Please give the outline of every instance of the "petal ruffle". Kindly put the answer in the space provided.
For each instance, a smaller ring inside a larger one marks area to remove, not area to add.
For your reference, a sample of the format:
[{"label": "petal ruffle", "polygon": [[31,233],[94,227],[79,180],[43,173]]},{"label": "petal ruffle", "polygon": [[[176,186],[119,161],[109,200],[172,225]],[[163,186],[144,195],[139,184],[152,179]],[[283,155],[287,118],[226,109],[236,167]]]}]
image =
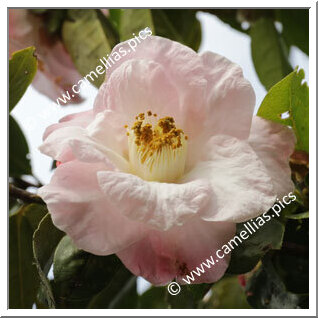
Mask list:
[{"label": "petal ruffle", "polygon": [[[160,114],[173,116],[181,127],[189,135],[194,136],[201,134],[202,122],[206,117],[204,112],[205,98],[207,84],[204,74],[204,69],[202,61],[198,54],[191,49],[179,43],[164,38],[152,36],[147,38],[137,46],[135,51],[132,51],[129,45],[129,41],[118,44],[113,50],[111,55],[118,54],[122,57],[108,70],[108,76],[106,82],[100,87],[99,92],[94,104],[94,111],[99,112],[107,108],[114,110],[116,103],[112,103],[109,98],[109,91],[108,87],[112,81],[120,82],[125,80],[125,76],[137,65],[139,70],[136,74],[132,74],[131,79],[135,78],[140,85],[131,85],[136,89],[131,89],[131,86],[121,82],[121,87],[125,87],[125,91],[129,93],[129,96],[134,96],[131,102],[143,96],[148,96],[153,98],[141,98],[141,102],[139,106],[133,106],[134,116],[138,110],[144,111],[150,109]],[[130,113],[130,99],[124,96],[120,99],[126,98],[125,107]],[[122,95],[122,91],[117,90],[112,94],[118,95]],[[155,69],[157,73],[148,72]],[[143,106],[146,102],[150,105]],[[150,92],[145,91],[150,88]],[[126,55],[121,54],[124,51]]]},{"label": "petal ruffle", "polygon": [[127,160],[111,149],[100,143],[89,136],[86,129],[76,126],[71,126],[58,129],[50,134],[39,148],[40,151],[58,161],[65,162],[65,153],[69,154],[70,150],[74,157],[84,162],[104,162],[113,166],[113,169],[117,168],[123,171],[129,171],[129,165]]},{"label": "petal ruffle", "polygon": [[159,64],[152,61],[142,60],[132,60],[122,64],[120,68],[118,68],[109,75],[105,85],[100,89],[100,93],[104,95],[104,99],[103,104],[113,111],[121,114],[123,119],[130,125],[135,121],[135,117],[140,113],[146,113],[149,109],[160,117],[169,115],[176,116],[180,114],[178,93],[173,82],[166,76],[165,69]]},{"label": "petal ruffle", "polygon": [[210,196],[208,184],[201,180],[197,180],[184,184],[162,183],[145,181],[135,175],[111,171],[103,171],[98,173],[98,180],[101,188],[107,198],[120,206],[121,212],[132,220],[146,223],[153,228],[165,231],[176,225],[182,225],[185,220],[198,213],[207,205]]},{"label": "petal ruffle", "polygon": [[127,247],[140,239],[146,234],[147,230],[141,223],[133,222],[121,214],[119,208],[105,197],[105,196],[100,190],[97,180],[97,171],[109,170],[109,166],[100,163],[96,164],[91,164],[74,161],[60,165],[56,170],[50,183],[39,189],[38,193],[45,201],[52,216],[52,220],[57,227],[68,234],[73,240],[77,247],[97,255],[106,255],[114,253]]},{"label": "petal ruffle", "polygon": [[211,221],[227,221],[239,223],[261,214],[269,209],[275,201],[276,197],[271,178],[263,163],[258,157],[247,141],[238,139],[228,136],[220,136],[211,137],[206,149],[207,155],[205,160],[200,162],[183,178],[182,182],[187,182],[198,179],[205,179],[209,181],[212,194],[210,204],[202,211],[201,216],[204,220]]},{"label": "petal ruffle", "polygon": [[208,84],[207,91],[207,104],[205,128],[210,136],[215,135],[229,135],[241,139],[247,139],[249,135],[255,102],[255,93],[250,83],[243,77],[243,73],[240,66],[230,61],[224,57],[212,52],[204,52],[201,56],[205,70],[205,76]]},{"label": "petal ruffle", "polygon": [[61,128],[65,127],[76,126],[80,127],[85,128],[94,120],[95,116],[92,110],[88,110],[90,111],[87,111],[71,114],[64,117],[59,120],[59,123],[53,124],[48,127],[45,131],[43,136],[43,140],[44,140],[54,131]]},{"label": "petal ruffle", "polygon": [[[175,227],[166,232],[155,231],[151,231],[148,236],[126,249],[117,253],[119,257],[128,269],[136,275],[141,276],[156,285],[163,285],[176,278],[180,283],[184,283],[183,278],[190,274],[190,271],[194,270],[212,256],[216,262],[215,252],[219,249],[233,237],[236,228],[234,223],[220,222],[205,222],[194,216],[183,227]],[[230,257],[228,255],[223,258],[218,260],[214,265],[199,277],[194,275],[195,280],[190,283],[209,283],[214,282],[221,278],[227,268]]]},{"label": "petal ruffle", "polygon": [[275,192],[278,197],[281,198],[294,190],[294,185],[291,178],[291,170],[289,164],[289,156],[293,153],[295,145],[295,137],[293,132],[290,128],[277,123],[271,122],[256,116],[254,116],[252,124],[251,133],[249,138],[249,142],[262,162],[263,162],[273,182]]}]

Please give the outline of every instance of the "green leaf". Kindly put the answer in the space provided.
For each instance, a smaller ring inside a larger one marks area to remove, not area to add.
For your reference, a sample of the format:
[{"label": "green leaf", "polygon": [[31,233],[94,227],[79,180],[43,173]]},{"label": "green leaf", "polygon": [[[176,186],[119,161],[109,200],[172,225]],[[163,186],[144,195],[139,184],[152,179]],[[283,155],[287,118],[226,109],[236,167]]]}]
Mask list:
[{"label": "green leaf", "polygon": [[284,221],[289,218],[289,216],[297,213],[302,210],[302,206],[299,200],[299,199],[298,195],[294,192],[295,197],[296,195],[296,200],[292,202],[283,209],[282,212],[281,216]]},{"label": "green leaf", "polygon": [[309,211],[305,212],[296,214],[288,215],[285,217],[288,219],[295,219],[293,220],[305,219],[309,218]]},{"label": "green leaf", "polygon": [[150,9],[123,9],[120,15],[120,24],[119,29],[120,41],[124,41],[134,37],[135,35],[138,36],[139,32],[147,27],[151,29],[153,35],[155,32],[152,17]]},{"label": "green leaf", "polygon": [[33,260],[32,243],[32,239],[33,233],[41,219],[47,212],[45,205],[32,204],[23,206],[15,213],[9,217],[9,309],[17,308],[32,308],[32,306],[35,301],[37,288],[38,288],[39,282]]},{"label": "green leaf", "polygon": [[52,9],[48,11],[48,15],[46,19],[47,21],[45,25],[46,29],[47,29],[48,33],[52,34],[57,33],[59,32],[62,26],[63,20],[65,19],[67,12],[67,10],[63,9]]},{"label": "green leaf", "polygon": [[228,277],[224,277],[219,281],[215,283],[212,287],[212,295],[208,302],[203,308],[224,309],[249,309],[251,308],[246,299],[246,295],[245,294],[244,289],[239,283],[237,276],[232,276]]},{"label": "green leaf", "polygon": [[31,174],[31,168],[30,161],[28,157],[29,151],[28,145],[23,133],[20,128],[18,124],[13,117],[9,114],[9,141],[10,139],[9,146],[9,177],[18,177],[24,175]]},{"label": "green leaf", "polygon": [[[265,97],[258,111],[257,115],[266,119],[286,125],[292,126],[297,139],[296,149],[309,152],[309,90],[306,82],[303,83],[304,76],[304,72],[301,68],[298,72],[297,69],[282,80],[274,86],[273,86]],[[288,117],[284,119],[281,115],[287,113],[288,113]]]},{"label": "green leaf", "polygon": [[9,62],[9,111],[11,112],[12,110],[22,97],[35,76],[37,69],[37,60],[35,54],[35,47],[29,47],[19,51],[14,52]]},{"label": "green leaf", "polygon": [[[100,61],[103,57],[107,58],[107,54],[111,52],[111,48],[101,22],[96,11],[92,9],[72,9],[67,11],[69,19],[65,20],[62,27],[62,39],[74,63],[80,74],[97,87],[99,87],[103,82],[105,77],[105,73],[99,75],[95,68],[98,66],[103,66],[103,65]],[[100,71],[101,74],[104,69],[104,67]]]},{"label": "green leaf", "polygon": [[48,273],[53,262],[53,257],[55,249],[59,242],[65,234],[65,233],[59,230],[53,225],[49,212],[40,222],[38,227],[34,233],[33,240],[33,251],[35,262],[37,268],[38,274],[42,284],[43,293],[45,297],[47,304],[49,308],[55,308],[55,303],[54,298],[50,284],[47,277]]},{"label": "green leaf", "polygon": [[167,291],[166,287],[152,287],[140,296],[138,302],[139,300],[138,308],[143,309],[167,309],[169,308],[169,304],[167,301]]},{"label": "green leaf", "polygon": [[186,45],[197,51],[199,48],[201,41],[201,25],[199,21],[196,17],[196,10],[186,9],[152,9],[151,11],[153,18],[155,30],[157,35],[168,38],[172,40],[177,41]]},{"label": "green leaf", "polygon": [[30,9],[31,12],[38,15],[41,15],[47,12],[49,9]]},{"label": "green leaf", "polygon": [[[229,267],[226,273],[235,274],[240,274],[245,273],[253,269],[259,261],[265,254],[268,250],[273,249],[280,249],[282,244],[285,225],[278,220],[273,218],[257,229],[256,233],[251,234],[246,240],[242,240],[242,243],[235,248],[231,254],[231,259]],[[241,231],[244,230],[248,233],[248,230],[244,227],[244,223],[239,223],[241,224],[237,224],[237,230],[236,232],[238,236]],[[254,222],[258,223],[257,219],[259,218],[255,218]]]},{"label": "green leaf", "polygon": [[[240,32],[247,33],[247,30],[242,29],[241,23],[240,23],[238,18],[240,9],[204,9],[201,11],[210,13],[210,14],[214,15],[223,22],[229,25],[236,30]],[[249,10],[250,13],[253,10]]]},{"label": "green leaf", "polygon": [[251,43],[252,56],[255,69],[260,80],[267,90],[268,90],[279,81],[292,71],[292,69],[288,61],[286,49],[282,40],[275,27],[273,19],[268,18],[262,18],[252,24],[250,29]]},{"label": "green leaf", "polygon": [[97,16],[100,22],[104,32],[106,36],[110,46],[112,48],[119,43],[119,35],[116,29],[110,20],[99,10],[97,10]]},{"label": "green leaf", "polygon": [[286,231],[284,237],[283,249],[273,255],[272,260],[276,270],[284,283],[288,291],[298,294],[308,294],[309,290],[309,219],[303,219],[299,220],[289,220],[286,225]]},{"label": "green leaf", "polygon": [[309,53],[309,9],[301,9],[284,9],[278,10],[279,19],[283,25],[283,30],[282,35],[285,39],[288,44],[297,46],[301,50],[308,55]]},{"label": "green leaf", "polygon": [[181,287],[181,291],[176,295],[172,295],[167,292],[169,291],[166,291],[167,295],[168,293],[167,300],[170,305],[170,308],[180,308],[178,309],[185,308],[199,308],[203,305],[201,303],[203,298],[207,293],[210,289],[212,285],[210,284],[196,284],[192,285],[182,285]]},{"label": "green leaf", "polygon": [[147,291],[139,297],[139,308],[148,308],[165,309],[170,308],[174,309],[195,308],[202,308],[203,303],[202,302],[203,298],[211,288],[211,284],[196,284],[192,285],[180,285],[181,289],[178,295],[170,295],[167,289],[167,286],[159,287],[152,287]]},{"label": "green leaf", "polygon": [[138,300],[137,288],[136,281],[136,277],[132,276],[126,269],[123,268],[114,275],[114,279],[100,292],[95,296],[91,300],[87,308],[98,309],[130,309],[137,308]]},{"label": "green leaf", "polygon": [[122,9],[109,9],[109,18],[114,27],[118,30],[119,28],[121,15]]},{"label": "green leaf", "polygon": [[65,236],[58,245],[54,257],[54,292],[57,308],[84,308],[95,305],[99,307],[108,308],[108,306],[115,306],[120,303],[119,299],[115,301],[119,291],[132,276],[115,255],[107,256],[97,256],[76,248],[69,237]]},{"label": "green leaf", "polygon": [[286,287],[276,270],[272,262],[270,254],[265,256],[262,262],[262,266],[257,271],[248,282],[246,287],[248,296],[247,299],[249,303],[253,308],[260,309],[285,309],[308,308],[308,295],[295,294],[287,291]]}]

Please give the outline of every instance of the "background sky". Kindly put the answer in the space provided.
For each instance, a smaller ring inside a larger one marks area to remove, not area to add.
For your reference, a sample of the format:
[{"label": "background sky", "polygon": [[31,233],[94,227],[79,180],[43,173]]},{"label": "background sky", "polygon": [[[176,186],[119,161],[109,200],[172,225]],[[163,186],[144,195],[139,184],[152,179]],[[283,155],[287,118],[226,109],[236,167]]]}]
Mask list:
[{"label": "background sky", "polygon": [[[97,94],[97,89],[92,86],[83,89],[81,93],[85,100],[82,104],[73,106],[62,107],[58,107],[50,100],[46,96],[39,94],[31,85],[19,103],[11,113],[18,122],[25,135],[29,145],[32,167],[35,176],[44,184],[49,182],[52,174],[51,168],[52,164],[52,160],[39,152],[38,147],[42,142],[42,136],[45,128],[51,124],[55,123],[62,117],[71,113],[92,109],[94,100]],[[258,79],[252,62],[249,36],[233,29],[215,17],[207,13],[198,13],[198,17],[201,22],[202,30],[202,40],[199,52],[211,51],[222,55],[241,66],[245,77],[251,82],[256,94],[256,100],[255,113],[267,92]],[[305,70],[305,77],[308,82],[308,57],[296,48],[292,48],[290,53],[291,55],[291,63],[293,67],[298,65]],[[147,289],[150,285],[143,279],[138,277],[138,292],[141,293]]]}]

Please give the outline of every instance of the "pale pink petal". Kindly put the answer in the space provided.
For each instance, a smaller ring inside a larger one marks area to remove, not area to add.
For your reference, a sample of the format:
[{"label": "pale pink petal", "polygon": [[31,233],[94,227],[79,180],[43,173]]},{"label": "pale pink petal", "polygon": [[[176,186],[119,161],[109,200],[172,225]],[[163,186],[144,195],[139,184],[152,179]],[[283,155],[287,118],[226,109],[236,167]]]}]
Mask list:
[{"label": "pale pink petal", "polygon": [[44,37],[38,45],[36,45],[37,53],[40,65],[37,73],[32,83],[37,90],[41,93],[44,94],[54,101],[65,93],[67,97],[66,91],[69,91],[69,95],[70,99],[65,99],[66,103],[65,105],[61,100],[59,105],[63,106],[69,104],[82,102],[80,95],[72,93],[72,86],[78,83],[81,78],[81,76],[76,69],[71,59],[62,42],[58,41],[51,43],[45,43],[49,40]]},{"label": "pale pink petal", "polygon": [[247,139],[249,135],[255,102],[255,93],[250,83],[243,77],[243,73],[240,66],[217,54],[210,52],[206,52],[200,55],[205,68],[205,72],[208,85],[207,92],[207,103],[206,120],[205,125],[208,132],[209,136],[218,134],[229,135],[242,139]]},{"label": "pale pink petal", "polygon": [[[94,105],[95,113],[107,108],[114,109],[114,104],[108,102],[107,99],[109,92],[106,88],[114,73],[123,74],[123,70],[120,71],[126,64],[125,69],[131,64],[139,63],[141,71],[149,64],[148,70],[156,66],[156,73],[139,74],[139,77],[149,79],[153,76],[158,79],[164,77],[165,81],[153,81],[156,87],[151,86],[154,98],[149,100],[150,103],[149,108],[156,107],[155,111],[159,113],[161,109],[169,109],[169,112],[164,115],[176,116],[177,122],[181,123],[182,127],[187,133],[194,136],[198,134],[203,120],[206,118],[204,109],[207,84],[204,74],[204,67],[200,57],[191,49],[179,43],[163,38],[155,36],[151,36],[140,42],[134,52],[131,48],[128,41],[118,44],[112,51],[111,56],[117,54],[122,57],[117,60],[107,71],[107,77],[106,81],[101,87],[97,98]],[[178,101],[174,98],[173,99],[178,103],[170,107],[171,101],[168,106],[162,101],[168,93],[169,97],[172,91],[176,90],[178,94]],[[162,103],[160,108],[156,108],[160,100]],[[179,108],[179,112],[178,117],[175,113]],[[129,102],[125,107],[129,110]],[[145,90],[150,86],[146,84]],[[161,70],[165,72],[161,76]],[[125,55],[120,52],[127,52]],[[140,86],[137,91],[141,90]]]},{"label": "pale pink petal", "polygon": [[[140,113],[145,113],[149,110],[158,114],[158,117],[171,116],[177,116],[180,112],[178,93],[173,82],[166,76],[166,70],[159,64],[151,61],[143,60],[133,60],[122,64],[120,68],[118,68],[108,76],[108,79],[98,92],[104,96],[103,105],[107,105],[107,108],[120,114],[127,124],[132,125],[136,116]],[[98,101],[96,108],[100,104]]]},{"label": "pale pink petal", "polygon": [[174,249],[167,237],[167,232],[153,231],[152,229],[146,237],[134,244],[133,244],[128,248],[118,252],[117,255],[123,263],[134,275],[143,277],[154,285],[164,285],[174,279],[177,274],[175,254]]},{"label": "pale pink petal", "polygon": [[197,180],[184,184],[180,184],[153,182],[148,182],[134,175],[119,172],[109,171],[98,172],[98,180],[102,190],[111,201],[120,205],[121,212],[130,219],[146,223],[153,228],[163,230],[167,230],[176,225],[182,225],[185,220],[198,213],[207,205],[210,196],[208,184],[201,180]]},{"label": "pale pink petal", "polygon": [[[100,87],[98,96],[95,101],[95,111],[102,111],[106,107],[106,114],[100,115],[101,121],[97,129],[117,138],[112,138],[112,142],[120,148],[125,149],[127,145],[127,139],[125,130],[123,128],[126,124],[130,126],[134,123],[136,115],[140,113],[145,113],[149,110],[157,114],[157,118],[171,116],[175,119],[177,127],[181,128],[189,138],[189,142],[188,146],[190,155],[187,161],[187,166],[191,166],[198,156],[202,151],[200,136],[203,134],[202,129],[202,122],[205,116],[204,112],[199,111],[198,100],[187,109],[184,104],[179,104],[185,94],[188,94],[190,88],[186,88],[182,91],[178,91],[175,82],[171,81],[167,74],[167,69],[157,63],[143,59],[127,61],[109,75],[107,81]],[[103,139],[108,143],[109,137]],[[192,92],[195,96],[194,88]],[[204,95],[201,91],[200,95]]]},{"label": "pale pink petal", "polygon": [[[181,101],[182,105],[199,104],[202,99],[202,95],[206,87],[206,81],[203,76],[204,69],[200,57],[192,49],[177,42],[164,38],[156,36],[150,36],[137,45],[134,51],[129,45],[132,42],[126,41],[121,43],[114,47],[111,56],[113,56],[118,53],[121,57],[107,70],[109,78],[113,72],[122,66],[122,64],[129,60],[140,60],[151,61],[162,66],[165,70],[165,73],[176,86],[179,92],[185,91]],[[124,50],[126,55],[123,54]]]},{"label": "pale pink petal", "polygon": [[229,221],[239,223],[261,214],[269,209],[275,201],[276,197],[271,178],[266,168],[263,163],[251,147],[247,141],[237,139],[233,137],[220,135],[211,138],[210,142],[206,147],[206,157],[200,162],[183,178],[182,182],[188,182],[192,180],[203,179],[209,180],[212,193],[210,204],[202,213],[201,216],[204,220],[213,221]]},{"label": "pale pink petal", "polygon": [[295,137],[291,128],[272,122],[263,119],[259,117],[255,116],[252,123],[251,134],[249,138],[249,142],[257,154],[264,164],[272,180],[276,195],[280,198],[286,195],[290,192],[294,190],[294,185],[291,179],[291,170],[289,164],[289,156],[293,153],[295,145]]},{"label": "pale pink petal", "polygon": [[35,15],[30,15],[26,9],[9,9],[9,56],[15,51],[20,50],[32,45],[39,41],[39,28],[41,21],[39,17]]},{"label": "pale pink petal", "polygon": [[128,158],[128,149],[127,130],[125,126],[127,122],[124,117],[120,114],[107,109],[107,110],[96,114],[95,120],[87,127],[87,133],[90,137],[99,142],[112,149],[123,157]]},{"label": "pale pink petal", "polygon": [[45,131],[43,136],[43,140],[45,140],[51,133],[57,129],[64,128],[62,127],[78,126],[84,128],[85,128],[94,120],[95,116],[92,110],[88,110],[90,111],[87,111],[71,114],[64,117],[59,120],[59,123],[53,124],[48,127]]},{"label": "pale pink petal", "polygon": [[100,190],[97,180],[97,172],[107,170],[111,167],[104,164],[91,164],[73,161],[61,165],[56,169],[50,184],[40,188],[38,193],[46,202],[54,223],[57,227],[68,234],[73,240],[77,247],[98,255],[106,255],[111,254],[123,249],[141,239],[147,232],[146,228],[140,223],[131,221],[120,213],[120,207],[108,200]]},{"label": "pale pink petal", "polygon": [[63,162],[65,161],[64,154],[70,149],[75,157],[81,161],[86,162],[104,162],[123,171],[129,171],[129,165],[126,159],[121,156],[111,149],[96,141],[87,134],[87,130],[77,126],[70,126],[68,127],[64,127],[56,130],[50,134],[39,148],[40,151],[56,160]]},{"label": "pale pink petal", "polygon": [[203,274],[199,277],[194,276],[195,280],[191,283],[195,284],[200,283],[209,283],[214,282],[221,278],[227,268],[230,256],[228,255],[216,262],[215,252],[219,249],[232,238],[235,233],[236,228],[234,223],[218,222],[206,222],[194,217],[181,227],[175,227],[166,232],[152,231],[145,238],[126,249],[117,253],[119,257],[128,269],[137,276],[141,276],[156,285],[162,285],[166,284],[175,278],[181,283],[185,283],[182,279],[193,270],[212,256],[215,260],[215,264]]}]

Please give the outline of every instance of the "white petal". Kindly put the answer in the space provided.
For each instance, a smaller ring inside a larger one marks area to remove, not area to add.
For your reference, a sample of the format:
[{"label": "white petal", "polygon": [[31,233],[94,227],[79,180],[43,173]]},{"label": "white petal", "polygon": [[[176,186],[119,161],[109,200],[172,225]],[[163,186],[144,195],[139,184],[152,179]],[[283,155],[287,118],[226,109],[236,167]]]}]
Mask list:
[{"label": "white petal", "polygon": [[112,163],[119,169],[127,172],[129,168],[126,160],[114,151],[95,141],[87,135],[87,131],[81,127],[73,126],[71,127],[66,127],[56,130],[50,134],[39,148],[40,151],[49,156],[57,160],[63,161],[63,155],[68,148],[70,148],[75,157],[84,162],[101,162]]},{"label": "white petal", "polygon": [[136,176],[119,172],[103,171],[98,173],[98,180],[102,190],[109,200],[118,204],[121,208],[121,212],[129,218],[136,221],[144,222],[156,229],[163,230],[167,230],[176,225],[181,225],[190,217],[196,214],[207,205],[210,195],[208,185],[205,181],[197,180],[184,184],[161,183],[155,182],[147,182]]},{"label": "white petal", "polygon": [[251,133],[249,138],[249,142],[267,169],[268,173],[271,177],[274,187],[276,195],[281,198],[294,190],[294,185],[291,179],[291,170],[289,166],[289,158],[294,150],[295,144],[295,137],[291,128],[284,126],[280,124],[271,122],[255,116],[253,119]]},{"label": "white petal", "polygon": [[242,222],[261,214],[269,209],[274,203],[276,198],[271,178],[268,174],[267,170],[247,141],[241,140],[227,136],[216,136],[211,138],[206,150],[207,156],[204,161],[199,163],[184,177],[183,182],[187,182],[200,178],[204,178],[209,181],[212,193],[210,203],[210,205],[206,207],[201,215],[204,220],[213,221],[223,221]]}]

